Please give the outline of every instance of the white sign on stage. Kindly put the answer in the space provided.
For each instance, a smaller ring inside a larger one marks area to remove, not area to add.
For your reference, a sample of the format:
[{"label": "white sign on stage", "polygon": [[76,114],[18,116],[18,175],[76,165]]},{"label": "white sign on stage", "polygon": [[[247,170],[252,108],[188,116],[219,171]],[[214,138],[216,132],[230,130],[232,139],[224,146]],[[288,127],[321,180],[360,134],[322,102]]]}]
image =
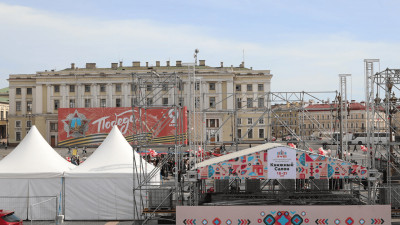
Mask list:
[{"label": "white sign on stage", "polygon": [[272,149],[268,150],[268,179],[296,179],[296,151],[297,150],[286,147],[279,147]]}]

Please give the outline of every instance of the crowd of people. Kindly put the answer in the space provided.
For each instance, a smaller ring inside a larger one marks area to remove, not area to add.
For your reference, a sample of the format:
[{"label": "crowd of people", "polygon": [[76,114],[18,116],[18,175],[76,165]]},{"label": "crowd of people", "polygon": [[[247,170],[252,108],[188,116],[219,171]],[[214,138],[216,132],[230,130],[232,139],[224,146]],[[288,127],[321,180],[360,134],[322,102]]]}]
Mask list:
[{"label": "crowd of people", "polygon": [[82,149],[82,153],[83,157],[81,159],[80,157],[79,153],[78,155],[79,148],[75,146],[74,148],[68,147],[68,155],[67,160],[69,161],[73,164],[79,166],[82,162],[86,160],[87,152],[86,147],[85,145]]}]

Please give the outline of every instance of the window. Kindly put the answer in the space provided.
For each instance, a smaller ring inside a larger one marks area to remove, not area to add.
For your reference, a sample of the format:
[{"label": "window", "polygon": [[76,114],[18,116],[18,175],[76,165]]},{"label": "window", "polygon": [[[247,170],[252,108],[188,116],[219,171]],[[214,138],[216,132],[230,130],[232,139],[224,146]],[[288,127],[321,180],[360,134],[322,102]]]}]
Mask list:
[{"label": "window", "polygon": [[60,91],[60,85],[54,85],[54,92],[59,93]]},{"label": "window", "polygon": [[241,91],[241,85],[240,84],[236,84],[236,91]]},{"label": "window", "polygon": [[136,91],[137,87],[137,85],[133,83],[131,85],[131,91],[134,92]]},{"label": "window", "polygon": [[116,107],[121,107],[122,106],[121,101],[120,97],[119,99],[118,97],[116,100]]},{"label": "window", "polygon": [[16,101],[16,111],[21,111],[21,102],[20,101]]},{"label": "window", "polygon": [[70,85],[69,88],[69,92],[75,92],[75,85]]},{"label": "window", "polygon": [[58,110],[59,106],[60,108],[60,104],[59,100],[54,100],[54,110]]},{"label": "window", "polygon": [[90,87],[91,89],[90,85],[85,85],[85,92],[88,93],[90,92]]},{"label": "window", "polygon": [[21,126],[21,121],[17,120],[16,122],[15,120],[15,126],[16,128],[20,128]]},{"label": "window", "polygon": [[32,95],[32,88],[27,88],[27,95]]},{"label": "window", "polygon": [[215,90],[216,86],[216,84],[214,83],[209,83],[209,90]]},{"label": "window", "polygon": [[58,126],[57,122],[50,122],[50,131],[53,132],[57,132],[58,130]]},{"label": "window", "polygon": [[162,103],[164,106],[168,105],[168,98],[162,98]]},{"label": "window", "polygon": [[75,99],[70,99],[69,102],[69,108],[75,108]]},{"label": "window", "polygon": [[184,90],[184,83],[180,82],[178,85],[178,87],[180,91]]},{"label": "window", "polygon": [[237,124],[240,125],[242,124],[242,122],[241,118],[237,118]]},{"label": "window", "polygon": [[131,98],[131,105],[133,106],[138,105],[138,101],[136,97],[132,97],[134,98]]},{"label": "window", "polygon": [[253,138],[253,131],[254,130],[250,129],[248,131],[248,138],[251,139]]},{"label": "window", "polygon": [[100,107],[106,107],[106,99],[100,99]]},{"label": "window", "polygon": [[195,108],[199,108],[200,106],[200,97],[195,97]]},{"label": "window", "polygon": [[247,98],[247,108],[252,108],[253,106],[253,98]]},{"label": "window", "polygon": [[21,95],[21,88],[16,88],[16,95]]},{"label": "window", "polygon": [[241,98],[236,98],[236,105],[238,109],[242,108],[242,105]]},{"label": "window", "polygon": [[264,90],[264,84],[258,84],[258,90],[259,92],[263,92]]},{"label": "window", "polygon": [[153,98],[147,98],[147,103],[146,101],[147,106],[151,106],[153,103]]},{"label": "window", "polygon": [[241,138],[242,136],[242,134],[241,129],[238,129],[238,137],[236,138]]},{"label": "window", "polygon": [[264,118],[260,118],[259,120],[259,124],[264,124]]},{"label": "window", "polygon": [[264,108],[264,98],[258,98],[258,108]]},{"label": "window", "polygon": [[206,122],[207,127],[210,128],[215,128],[219,127],[219,119],[207,119]]},{"label": "window", "polygon": [[106,92],[106,85],[105,84],[101,84],[100,87],[100,92]]},{"label": "window", "polygon": [[162,84],[162,91],[168,91],[168,85],[166,84]]},{"label": "window", "polygon": [[178,102],[179,106],[182,106],[180,107],[184,106],[184,98],[183,97],[179,97],[179,104]]},{"label": "window", "polygon": [[32,101],[27,101],[27,111],[30,112],[32,111]]},{"label": "window", "polygon": [[147,84],[146,89],[148,91],[152,91],[152,84]]},{"label": "window", "polygon": [[16,141],[21,141],[21,132],[16,132]]},{"label": "window", "polygon": [[253,91],[253,85],[251,84],[247,84],[247,91]]},{"label": "window", "polygon": [[32,121],[30,120],[28,120],[26,126],[28,128],[30,128],[32,125]]},{"label": "window", "polygon": [[264,138],[264,129],[259,129],[259,138]]},{"label": "window", "polygon": [[115,84],[115,91],[117,92],[121,92],[121,84]]},{"label": "window", "polygon": [[195,90],[198,90],[196,91],[200,90],[200,84],[201,83],[197,82],[195,84]]},{"label": "window", "polygon": [[1,120],[4,120],[4,111],[1,111]]},{"label": "window", "polygon": [[210,108],[215,108],[216,106],[215,97],[210,97],[209,99],[209,103],[210,107],[209,105]]},{"label": "window", "polygon": [[85,99],[85,108],[90,108],[91,106],[91,99]]},{"label": "window", "polygon": [[253,119],[252,118],[248,118],[247,124],[249,125],[253,124]]}]

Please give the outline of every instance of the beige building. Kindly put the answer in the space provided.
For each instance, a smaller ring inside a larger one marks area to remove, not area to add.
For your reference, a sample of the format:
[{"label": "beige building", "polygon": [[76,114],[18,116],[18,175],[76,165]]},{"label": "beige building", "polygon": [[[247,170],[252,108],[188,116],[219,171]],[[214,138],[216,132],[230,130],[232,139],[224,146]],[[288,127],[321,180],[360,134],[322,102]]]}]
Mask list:
[{"label": "beige building", "polygon": [[[189,96],[192,91],[189,82],[190,68],[180,61],[176,61],[176,66],[171,66],[168,60],[164,66],[157,60],[153,66],[146,62],[145,66],[136,60],[131,66],[124,66],[122,62],[118,63],[111,63],[110,68],[97,68],[96,63],[87,63],[84,68],[77,68],[74,63],[67,69],[56,71],[44,71],[31,74],[13,74],[9,76],[9,97],[14,100],[10,103],[9,124],[9,143],[15,145],[22,140],[32,125],[36,125],[39,131],[52,146],[57,146],[58,140],[58,108],[64,108],[126,107],[130,107],[135,100],[133,74],[145,75],[151,73],[166,77],[173,73],[177,73],[184,84],[180,88],[182,96],[179,100],[180,105],[190,106]],[[267,127],[265,111],[267,107],[266,93],[270,91],[270,83],[272,76],[269,70],[254,70],[250,68],[245,68],[243,63],[236,67],[224,67],[222,61],[220,67],[211,67],[206,65],[204,60],[200,60],[195,69],[196,85],[193,93],[196,97],[195,107],[204,122],[192,124],[205,124],[206,130],[203,136],[207,137],[207,144],[219,144],[235,142],[237,137],[243,137],[242,141],[263,140],[267,135]],[[146,104],[155,105],[170,105],[173,101],[173,93],[163,90],[163,87],[156,87],[151,91],[147,90],[148,95]],[[234,127],[240,127],[237,135]]]},{"label": "beige building", "polygon": [[293,133],[299,136],[299,107],[299,103],[295,103],[281,104],[277,104],[272,106],[271,122],[271,130],[272,136],[278,138],[282,138]]},{"label": "beige building", "polygon": [[8,125],[9,102],[9,88],[2,88],[4,89],[0,89],[0,144],[5,143],[7,143]]},{"label": "beige building", "polygon": [[[338,132],[340,128],[339,119],[338,105],[334,103],[315,104],[311,103],[305,108],[307,112],[305,116],[304,121],[303,129],[306,136],[315,135],[313,136],[321,135],[321,132],[325,132],[329,133]],[[353,99],[348,105],[348,112],[342,112],[343,123],[348,125],[344,125],[343,132],[351,133],[362,132],[366,132],[366,128],[367,122],[365,108],[366,110],[365,102],[355,102]],[[378,118],[384,118],[384,112],[379,112],[376,116],[375,126],[377,130],[383,130],[385,125],[384,121]],[[301,120],[301,114],[300,117]]]}]

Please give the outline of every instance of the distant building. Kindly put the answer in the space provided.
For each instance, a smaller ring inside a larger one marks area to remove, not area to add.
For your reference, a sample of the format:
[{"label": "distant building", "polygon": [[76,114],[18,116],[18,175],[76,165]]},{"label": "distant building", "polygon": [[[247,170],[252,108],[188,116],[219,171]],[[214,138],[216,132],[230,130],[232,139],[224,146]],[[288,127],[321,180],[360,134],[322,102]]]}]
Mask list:
[{"label": "distant building", "polygon": [[9,89],[8,87],[6,88],[0,89],[0,142],[4,143],[7,142],[8,127],[8,123],[9,103]]},{"label": "distant building", "polygon": [[[176,60],[176,66],[171,66],[169,60],[162,67],[159,60],[153,65],[141,65],[139,61],[134,61],[131,66],[124,66],[122,62],[118,63],[112,63],[110,68],[97,68],[96,63],[86,63],[85,68],[77,68],[73,62],[70,68],[58,71],[53,70],[40,72],[32,74],[13,74],[9,76],[10,94],[11,99],[9,121],[9,142],[15,145],[22,140],[33,123],[52,146],[57,146],[58,142],[58,125],[58,108],[64,108],[127,107],[131,107],[135,100],[133,89],[135,85],[132,78],[132,74],[143,74],[156,73],[165,77],[176,72],[184,82],[179,91],[183,91],[183,97],[178,100],[180,105],[189,106],[189,93],[194,90],[189,90],[189,67]],[[224,67],[223,63],[218,67],[211,67],[206,65],[204,60],[199,60],[199,64],[195,68],[197,78],[194,92],[200,97],[193,103],[205,117],[201,124],[205,124],[206,130],[204,134],[208,144],[214,144],[218,145],[235,142],[240,139],[244,141],[263,140],[267,135],[267,127],[265,111],[268,107],[266,93],[270,91],[270,84],[272,76],[269,70],[256,70],[245,68],[243,62],[237,67]],[[161,87],[156,87],[148,84],[146,104],[163,106],[170,104],[174,101],[172,94]],[[237,135],[233,127],[239,127]]]}]

